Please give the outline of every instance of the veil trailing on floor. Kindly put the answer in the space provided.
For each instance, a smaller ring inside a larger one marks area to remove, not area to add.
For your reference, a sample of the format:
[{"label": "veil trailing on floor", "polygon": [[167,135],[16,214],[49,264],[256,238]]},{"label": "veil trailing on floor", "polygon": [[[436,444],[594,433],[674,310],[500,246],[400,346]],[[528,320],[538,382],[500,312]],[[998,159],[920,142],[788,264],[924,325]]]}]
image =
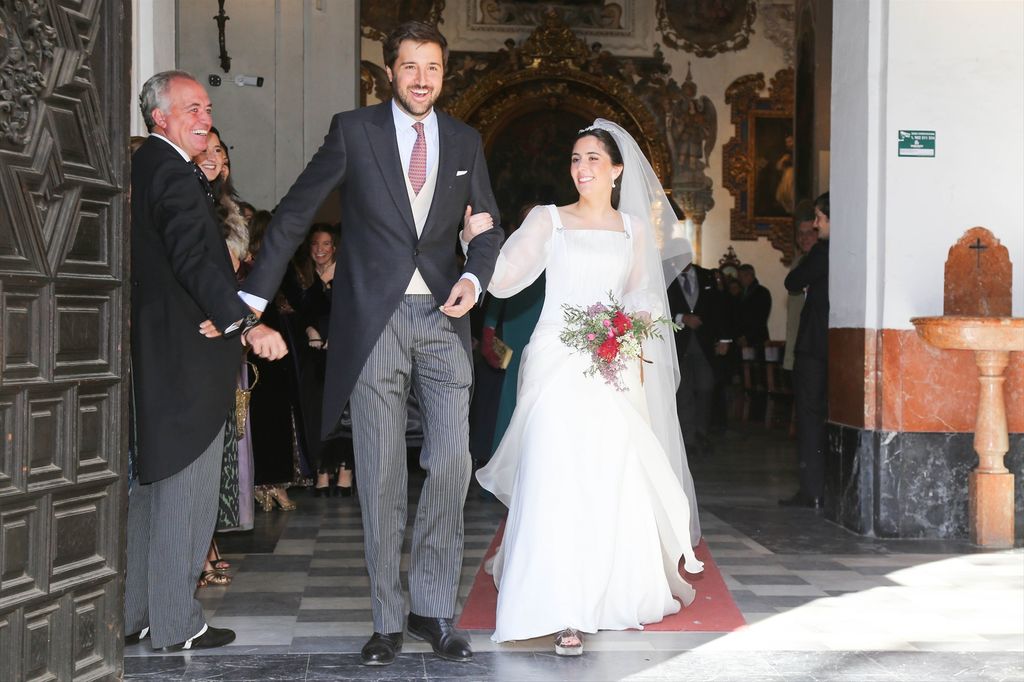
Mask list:
[{"label": "veil trailing on floor", "polygon": [[[598,117],[592,127],[607,131],[617,144],[623,161],[623,172],[620,177],[620,195],[618,210],[645,222],[650,239],[645,240],[642,264],[637,264],[646,275],[646,282],[623,299],[623,303],[638,310],[648,310],[657,315],[670,316],[667,294],[668,286],[692,260],[692,247],[653,169],[633,137],[619,125]],[[673,333],[664,328],[661,339],[652,339],[644,342],[644,357],[652,362],[644,376],[644,389],[652,428],[682,485],[690,504],[690,535],[694,546],[701,537],[693,480],[689,470],[676,407],[676,391],[681,378]]]}]

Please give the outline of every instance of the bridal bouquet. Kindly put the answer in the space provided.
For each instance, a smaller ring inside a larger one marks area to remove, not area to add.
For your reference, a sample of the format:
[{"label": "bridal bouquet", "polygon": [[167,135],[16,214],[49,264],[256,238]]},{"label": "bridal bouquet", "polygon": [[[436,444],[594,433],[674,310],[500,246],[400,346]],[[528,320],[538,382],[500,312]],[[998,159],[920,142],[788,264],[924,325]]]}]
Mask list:
[{"label": "bridal bouquet", "polygon": [[584,373],[585,377],[599,375],[609,384],[621,391],[626,390],[621,375],[631,358],[638,358],[641,362],[641,384],[643,380],[643,363],[650,362],[643,358],[642,341],[651,338],[661,338],[660,324],[667,324],[672,330],[676,326],[666,318],[651,319],[645,315],[632,315],[624,311],[609,291],[609,304],[598,302],[584,308],[563,304],[565,326],[559,338],[566,346],[591,356],[591,364]]}]

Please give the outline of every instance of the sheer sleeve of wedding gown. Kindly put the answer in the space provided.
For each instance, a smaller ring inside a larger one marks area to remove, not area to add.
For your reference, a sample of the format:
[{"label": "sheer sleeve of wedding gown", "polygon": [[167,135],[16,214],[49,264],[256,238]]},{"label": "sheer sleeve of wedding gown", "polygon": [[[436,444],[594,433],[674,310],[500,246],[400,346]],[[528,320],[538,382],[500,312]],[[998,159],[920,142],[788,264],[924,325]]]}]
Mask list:
[{"label": "sheer sleeve of wedding gown", "polygon": [[488,291],[493,295],[500,298],[508,298],[523,290],[537,279],[547,266],[550,254],[550,246],[554,228],[549,210],[542,206],[537,206],[532,209],[521,225],[505,242],[498,257],[494,271],[488,286]]},{"label": "sheer sleeve of wedding gown", "polygon": [[633,252],[630,271],[625,284],[622,303],[626,310],[633,312],[648,311],[654,319],[666,314],[667,309],[663,306],[662,293],[652,285],[651,273],[661,279],[661,263],[655,248],[648,248],[651,237],[648,225],[642,220],[634,216],[627,216],[631,237],[631,243]]}]

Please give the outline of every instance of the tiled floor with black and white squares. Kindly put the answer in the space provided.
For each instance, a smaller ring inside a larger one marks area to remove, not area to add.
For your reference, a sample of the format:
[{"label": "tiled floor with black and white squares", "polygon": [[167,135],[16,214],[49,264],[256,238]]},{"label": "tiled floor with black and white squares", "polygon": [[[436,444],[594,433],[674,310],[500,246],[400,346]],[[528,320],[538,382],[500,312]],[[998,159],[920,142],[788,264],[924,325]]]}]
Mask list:
[{"label": "tiled floor with black and white squares", "polygon": [[[704,537],[748,626],[731,633],[608,631],[586,637],[586,655],[574,660],[553,656],[549,638],[499,645],[490,642],[489,632],[472,632],[475,659],[464,665],[435,659],[427,645],[408,638],[397,663],[384,669],[360,666],[358,653],[372,629],[358,502],[353,498],[314,498],[304,491],[292,491],[298,510],[258,512],[254,531],[218,537],[234,580],[228,587],[204,587],[199,593],[211,624],[236,630],[236,642],[220,649],[163,655],[154,653],[146,642],[125,649],[125,679],[132,680],[747,680],[1024,680],[1024,550],[980,551],[965,542],[889,541],[857,536],[825,520],[818,511],[777,507],[776,499],[792,492],[795,476],[791,441],[774,433],[732,431],[719,438],[714,458],[691,462],[699,496]],[[500,503],[485,498],[474,484],[466,504],[466,546],[460,593],[460,609],[505,510]],[[422,478],[411,476],[410,519],[415,512],[415,489]]]}]

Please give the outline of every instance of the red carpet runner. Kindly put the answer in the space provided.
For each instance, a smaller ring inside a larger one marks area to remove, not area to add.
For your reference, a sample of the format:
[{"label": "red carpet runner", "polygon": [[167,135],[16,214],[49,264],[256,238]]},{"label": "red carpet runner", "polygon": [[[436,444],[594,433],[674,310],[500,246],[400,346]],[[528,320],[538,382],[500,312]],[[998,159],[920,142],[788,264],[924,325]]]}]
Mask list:
[{"label": "red carpet runner", "polygon": [[[703,539],[695,550],[695,554],[704,564],[704,571],[700,574],[683,576],[696,588],[697,596],[692,605],[660,622],[646,625],[644,630],[652,631],[731,632],[745,625],[745,620],[732,598],[717,567]],[[486,573],[481,563],[457,627],[469,630],[494,630],[497,595],[492,576]],[[504,531],[503,521],[485,555],[485,561],[495,553]]]}]

